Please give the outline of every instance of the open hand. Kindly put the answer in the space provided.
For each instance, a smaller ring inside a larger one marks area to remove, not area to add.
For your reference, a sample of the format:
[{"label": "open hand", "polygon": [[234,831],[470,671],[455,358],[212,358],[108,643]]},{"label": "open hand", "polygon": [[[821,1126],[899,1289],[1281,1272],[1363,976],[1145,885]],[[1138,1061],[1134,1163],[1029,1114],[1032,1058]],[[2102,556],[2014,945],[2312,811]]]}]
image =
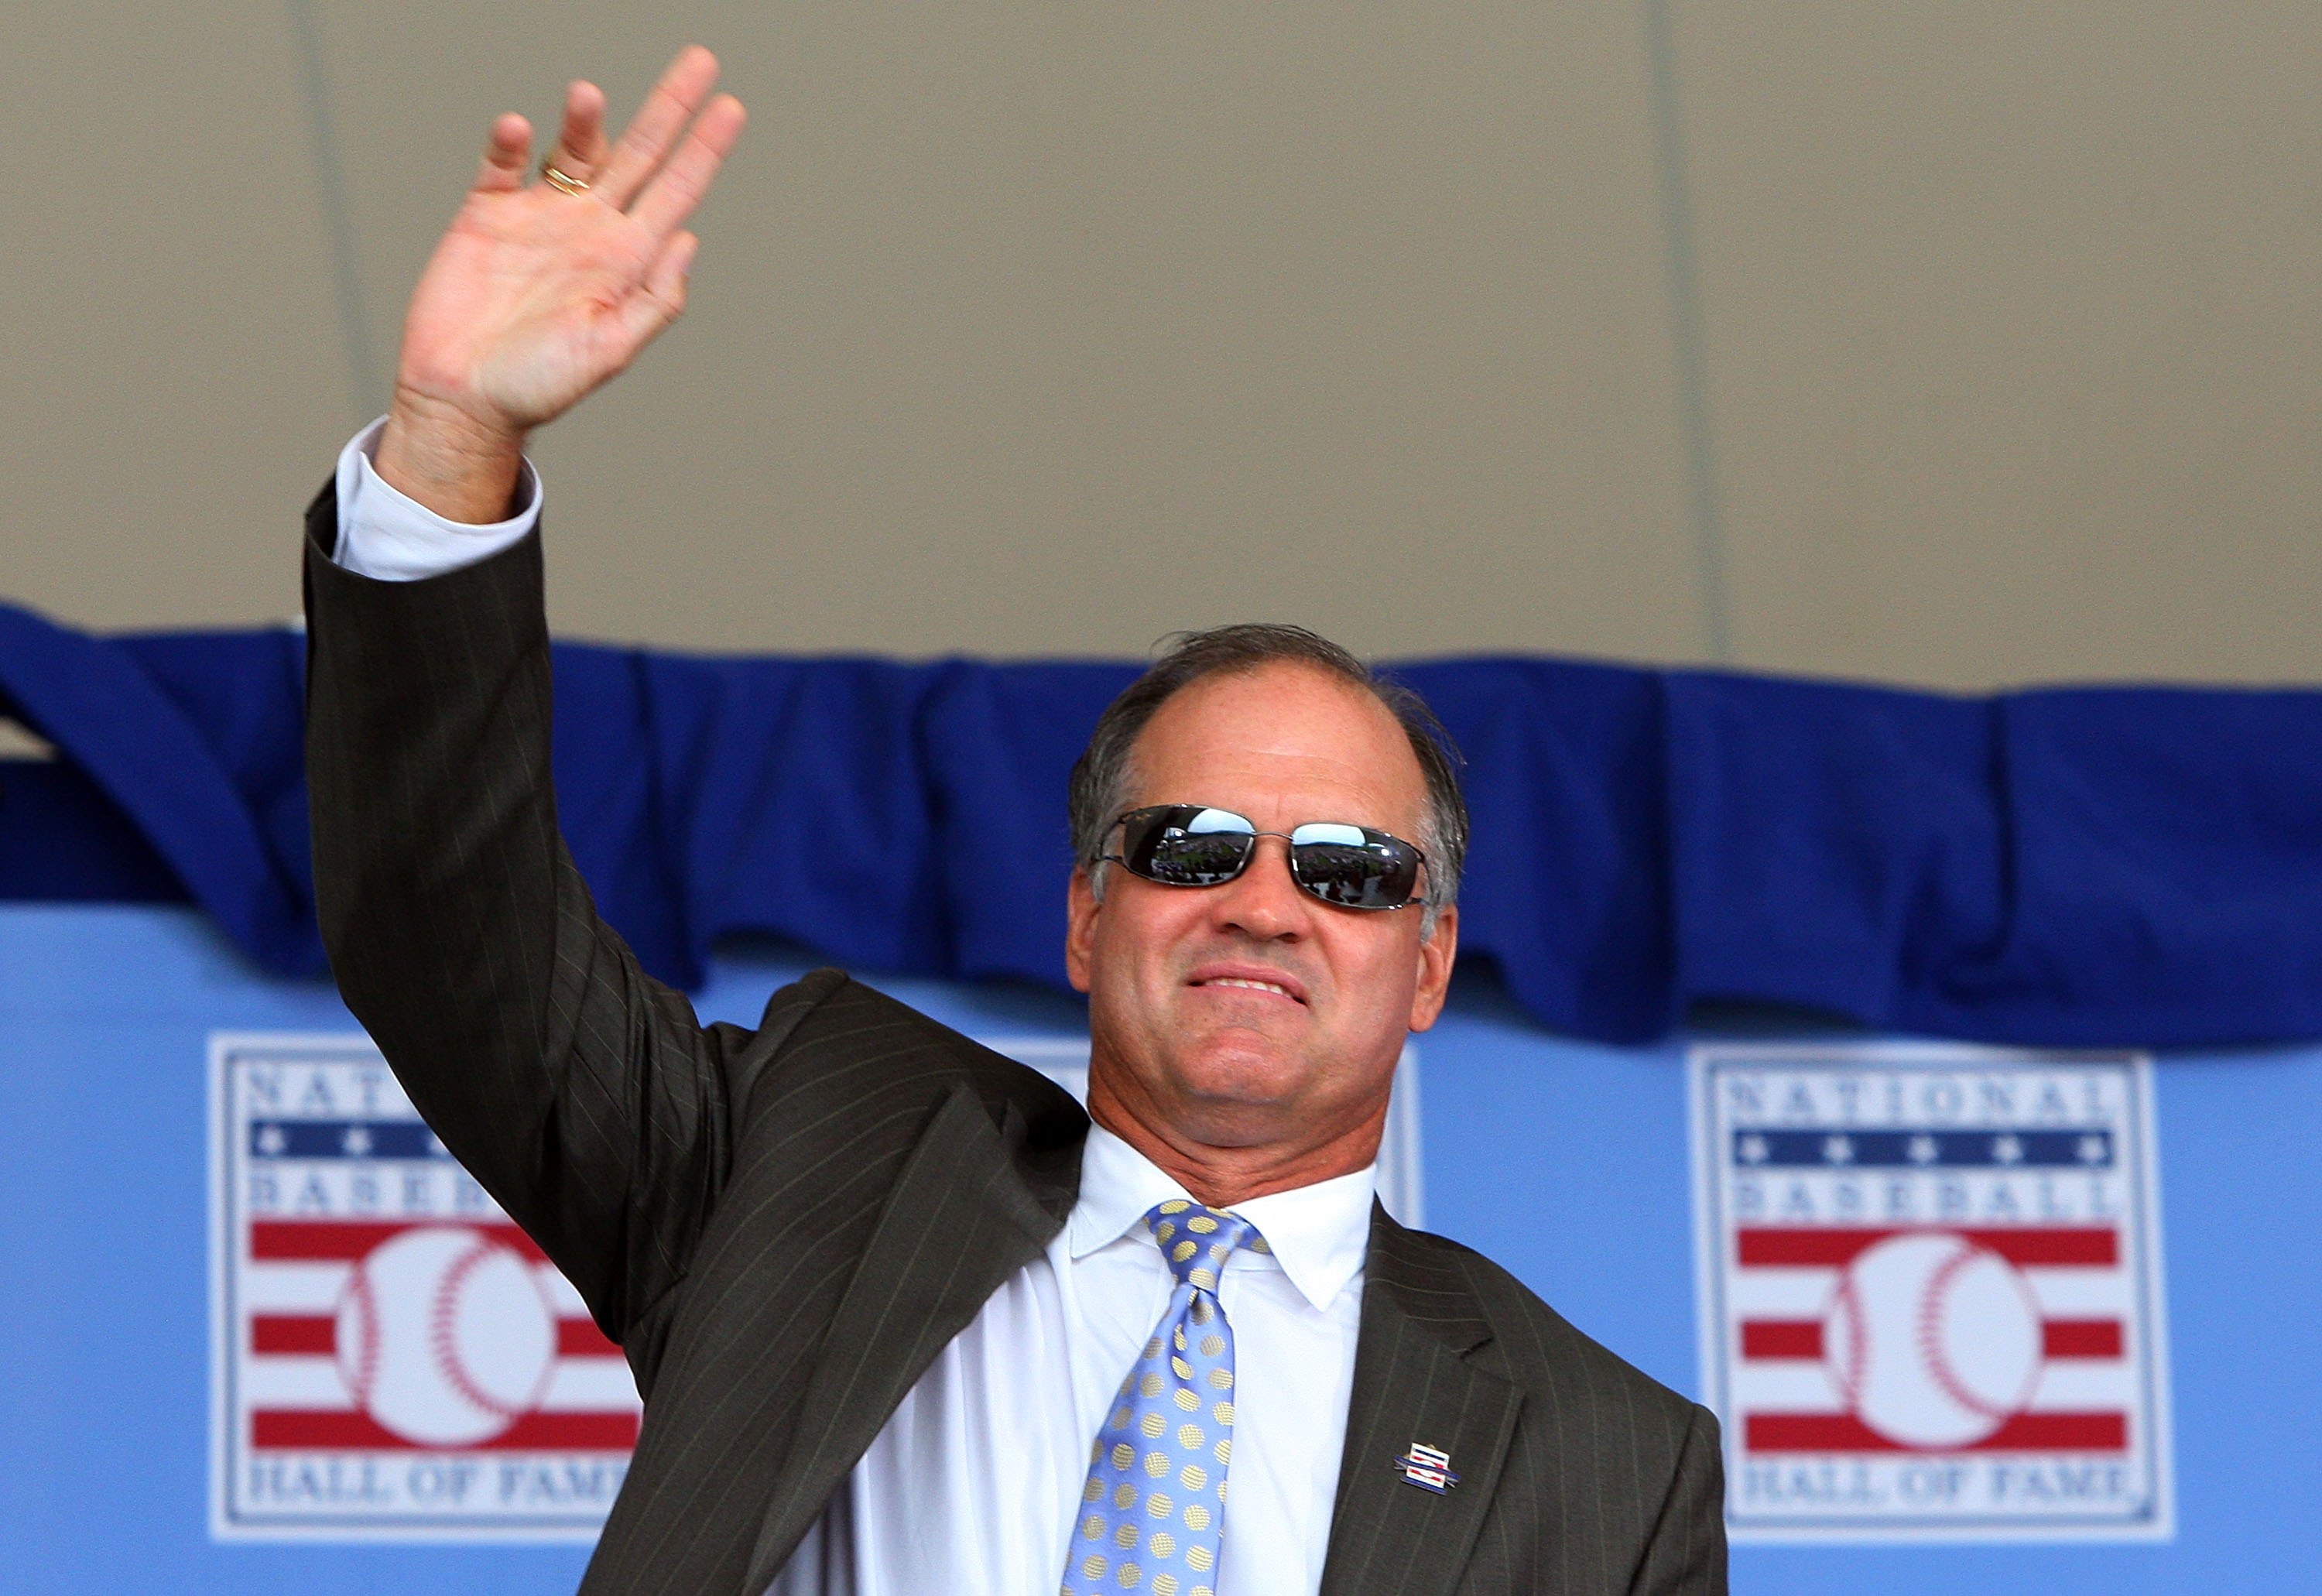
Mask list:
[{"label": "open hand", "polygon": [[718,68],[709,50],[690,46],[674,59],[618,141],[607,147],[602,92],[585,81],[571,86],[552,165],[589,187],[577,195],[530,178],[531,126],[514,114],[496,121],[474,185],[425,269],[407,310],[394,403],[375,466],[390,483],[448,518],[476,523],[499,519],[520,470],[525,434],[562,414],[623,368],[681,311],[697,239],[681,225],[701,200],[745,122],[743,107],[730,94],[708,98]]}]

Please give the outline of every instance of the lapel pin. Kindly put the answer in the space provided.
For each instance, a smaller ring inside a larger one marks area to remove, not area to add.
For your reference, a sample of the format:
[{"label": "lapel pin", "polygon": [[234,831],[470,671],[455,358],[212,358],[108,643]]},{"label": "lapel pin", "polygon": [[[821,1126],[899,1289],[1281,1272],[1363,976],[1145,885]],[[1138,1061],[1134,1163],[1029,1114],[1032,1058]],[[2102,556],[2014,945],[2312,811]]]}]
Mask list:
[{"label": "lapel pin", "polygon": [[1440,1449],[1413,1442],[1408,1454],[1395,1460],[1395,1465],[1407,1482],[1440,1494],[1458,1482],[1458,1476],[1450,1471],[1449,1454]]}]

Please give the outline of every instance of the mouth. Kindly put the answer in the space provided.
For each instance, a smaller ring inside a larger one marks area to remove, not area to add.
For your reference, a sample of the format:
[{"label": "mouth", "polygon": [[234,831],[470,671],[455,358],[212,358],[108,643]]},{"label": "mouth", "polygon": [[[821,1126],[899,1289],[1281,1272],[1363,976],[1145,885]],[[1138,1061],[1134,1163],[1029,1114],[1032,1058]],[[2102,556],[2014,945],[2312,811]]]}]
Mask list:
[{"label": "mouth", "polygon": [[1307,999],[1303,986],[1282,971],[1211,967],[1197,971],[1186,984],[1196,989],[1254,991],[1306,1006]]}]

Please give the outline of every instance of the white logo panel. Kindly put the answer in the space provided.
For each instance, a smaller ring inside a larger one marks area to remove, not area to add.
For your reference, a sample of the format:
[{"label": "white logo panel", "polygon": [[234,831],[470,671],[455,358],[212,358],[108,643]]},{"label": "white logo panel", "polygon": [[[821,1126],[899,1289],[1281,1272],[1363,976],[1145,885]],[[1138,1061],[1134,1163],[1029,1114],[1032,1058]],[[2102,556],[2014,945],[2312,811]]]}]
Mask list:
[{"label": "white logo panel", "polygon": [[213,1038],[213,1533],[224,1539],[594,1540],[626,1473],[642,1409],[626,1363],[594,1325],[578,1294],[428,1131],[375,1048],[361,1035],[282,1036],[219,1035]]},{"label": "white logo panel", "polygon": [[1847,1046],[1702,1046],[1692,1053],[1692,1091],[1704,1382],[1725,1430],[1729,1528],[1736,1540],[2151,1539],[2171,1533],[2166,1368],[2150,1064],[2142,1055],[2072,1055],[1891,1043]]}]

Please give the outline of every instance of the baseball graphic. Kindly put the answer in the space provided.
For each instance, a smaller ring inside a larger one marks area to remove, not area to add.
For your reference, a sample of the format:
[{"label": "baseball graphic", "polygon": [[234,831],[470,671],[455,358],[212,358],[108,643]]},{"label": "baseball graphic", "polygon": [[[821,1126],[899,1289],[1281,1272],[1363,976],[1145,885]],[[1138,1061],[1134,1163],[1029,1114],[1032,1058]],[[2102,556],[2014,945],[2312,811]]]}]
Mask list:
[{"label": "baseball graphic", "polygon": [[554,1310],[524,1256],[470,1228],[430,1227],[402,1232],[379,1245],[356,1265],[338,1306],[336,1336],[339,1368],[357,1402],[385,1427],[413,1445],[466,1447],[494,1438],[538,1402],[553,1369],[558,1342]]},{"label": "baseball graphic", "polygon": [[1848,1404],[1866,1425],[1890,1441],[1914,1449],[1936,1450],[1970,1446],[1990,1436],[2029,1401],[2043,1356],[2041,1315],[2025,1280],[2005,1258],[1952,1232],[1919,1232],[1888,1236],[1860,1253],[1842,1274],[1824,1321],[1824,1343],[1828,1369]]}]

